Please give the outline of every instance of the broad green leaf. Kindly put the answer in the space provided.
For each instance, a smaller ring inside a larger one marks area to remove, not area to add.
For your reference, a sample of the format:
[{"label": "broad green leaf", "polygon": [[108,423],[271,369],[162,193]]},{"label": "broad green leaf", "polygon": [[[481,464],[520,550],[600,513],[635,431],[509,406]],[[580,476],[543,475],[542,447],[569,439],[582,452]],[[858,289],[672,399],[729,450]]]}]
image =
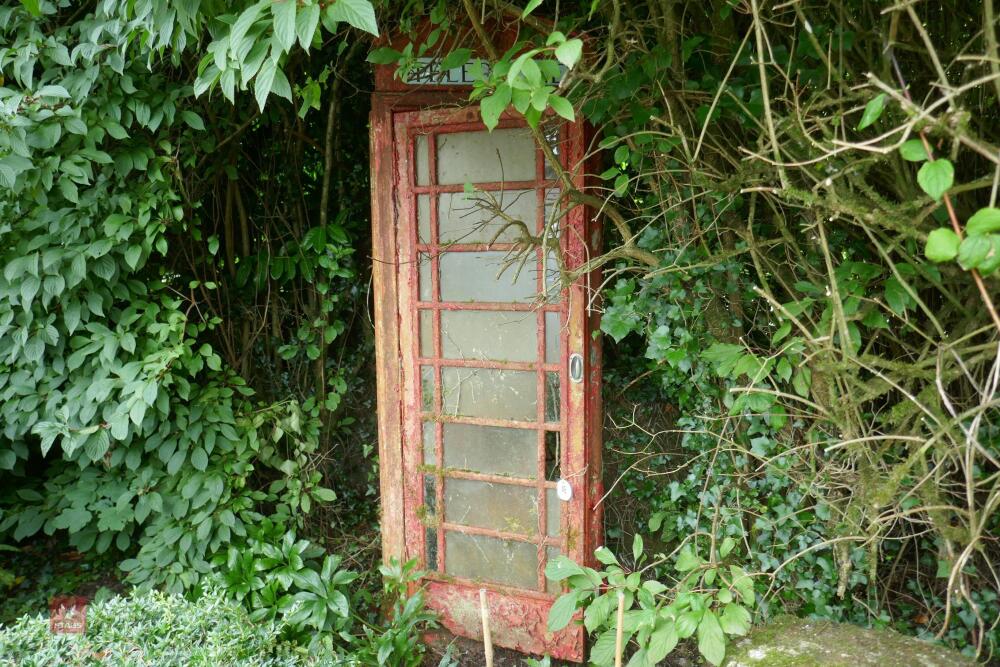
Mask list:
[{"label": "broad green leaf", "polygon": [[572,591],[557,598],[550,609],[548,617],[547,626],[548,631],[552,632],[556,632],[567,626],[572,619],[580,596],[580,591]]},{"label": "broad green leaf", "polygon": [[941,227],[932,231],[928,236],[925,249],[925,256],[932,261],[939,263],[953,260],[958,254],[960,239],[954,231],[948,228]]},{"label": "broad green leaf", "polygon": [[277,67],[273,59],[269,59],[265,61],[255,79],[254,90],[254,94],[260,110],[263,110],[274,80]]},{"label": "broad green leaf", "polygon": [[706,610],[698,626],[698,649],[702,656],[710,663],[717,666],[721,664],[725,656],[726,643],[722,628],[713,610]]},{"label": "broad green leaf", "polygon": [[441,70],[449,70],[467,63],[472,53],[471,49],[465,48],[459,48],[451,52],[441,60],[440,65]]},{"label": "broad green leaf", "polygon": [[862,130],[873,124],[882,114],[884,110],[886,97],[886,93],[880,93],[866,105],[860,121],[857,127],[858,130]]},{"label": "broad green leaf", "polygon": [[703,563],[702,559],[695,555],[690,546],[685,546],[681,551],[675,566],[675,569],[681,572],[686,572],[695,569]]},{"label": "broad green leaf", "polygon": [[[616,628],[611,628],[600,634],[591,648],[590,655],[590,664],[602,666],[614,664],[616,644]],[[631,633],[626,633],[623,639],[627,642]]]},{"label": "broad green leaf", "polygon": [[33,16],[37,18],[41,16],[40,0],[20,0],[23,7]]},{"label": "broad green leaf", "polygon": [[613,553],[606,546],[602,546],[595,550],[594,554],[596,559],[603,564],[608,565],[618,565],[617,559]]},{"label": "broad green leaf", "polygon": [[296,12],[297,0],[281,0],[270,5],[274,21],[274,34],[278,44],[280,45],[283,51],[289,51],[294,44],[296,39]]},{"label": "broad green leaf", "polygon": [[996,232],[1000,232],[1000,209],[990,207],[986,207],[978,210],[967,222],[965,230],[967,234],[972,235],[987,234]]},{"label": "broad green leaf", "polygon": [[204,122],[198,114],[190,110],[183,110],[181,113],[181,117],[187,125],[196,130],[201,131],[205,130]]},{"label": "broad green leaf", "polygon": [[725,606],[722,613],[719,618],[720,624],[725,634],[741,636],[746,634],[749,630],[751,626],[751,617],[746,608],[738,604],[730,603]]},{"label": "broad green leaf", "polygon": [[928,156],[922,140],[917,139],[904,142],[900,147],[900,154],[906,161],[921,162],[927,160]]},{"label": "broad green leaf", "polygon": [[725,537],[723,540],[719,549],[719,556],[724,559],[731,552],[734,547],[736,543],[735,539],[731,537]]},{"label": "broad green leaf", "polygon": [[236,54],[245,36],[266,5],[270,4],[270,0],[261,0],[243,11],[234,23],[230,31],[229,38],[229,49],[231,53]]},{"label": "broad green leaf", "polygon": [[643,553],[644,546],[642,537],[640,534],[636,533],[633,538],[633,542],[632,549],[633,560],[637,562]]},{"label": "broad green leaf", "polygon": [[570,70],[576,65],[580,58],[582,53],[583,44],[582,40],[574,38],[566,41],[559,45],[555,50],[555,55],[558,60]]},{"label": "broad green leaf", "polygon": [[987,258],[993,250],[993,245],[991,240],[991,236],[983,235],[976,235],[974,236],[969,236],[962,240],[957,255],[958,262],[965,270],[977,269]]},{"label": "broad green leaf", "polygon": [[561,581],[571,576],[581,575],[585,572],[577,563],[565,556],[560,555],[548,561],[545,570],[545,576],[552,581]]},{"label": "broad green leaf", "polygon": [[940,200],[944,193],[952,187],[954,178],[954,166],[946,159],[937,159],[925,163],[918,172],[917,177],[920,188],[935,201]]},{"label": "broad green leaf", "polygon": [[649,642],[647,648],[647,656],[653,664],[657,664],[673,651],[677,644],[679,639],[674,622],[666,619],[658,619],[656,627],[650,636]]},{"label": "broad green leaf", "polygon": [[544,0],[530,0],[527,4],[523,10],[521,14],[521,18],[523,19],[530,15],[535,9],[541,5]]},{"label": "broad green leaf", "polygon": [[354,27],[376,36],[379,34],[374,10],[371,3],[366,0],[336,0],[336,2],[328,7],[327,14],[332,21],[345,22]]},{"label": "broad green leaf", "polygon": [[367,62],[382,65],[393,64],[399,61],[403,56],[403,54],[389,47],[381,47],[372,51],[367,57]]},{"label": "broad green leaf", "polygon": [[321,7],[317,4],[311,4],[300,8],[296,16],[295,25],[295,31],[300,45],[304,50],[308,51],[313,41],[320,20],[321,12]]},{"label": "broad green leaf", "polygon": [[200,446],[192,449],[190,460],[193,467],[200,471],[206,470],[208,463],[208,457],[204,449]]},{"label": "broad green leaf", "polygon": [[548,96],[548,103],[557,114],[571,122],[575,122],[575,113],[572,104],[565,98],[553,94]]},{"label": "broad green leaf", "polygon": [[497,87],[493,94],[483,99],[480,103],[480,108],[482,119],[488,130],[492,131],[497,126],[500,116],[510,103],[511,97],[511,87],[505,82],[501,82]]}]

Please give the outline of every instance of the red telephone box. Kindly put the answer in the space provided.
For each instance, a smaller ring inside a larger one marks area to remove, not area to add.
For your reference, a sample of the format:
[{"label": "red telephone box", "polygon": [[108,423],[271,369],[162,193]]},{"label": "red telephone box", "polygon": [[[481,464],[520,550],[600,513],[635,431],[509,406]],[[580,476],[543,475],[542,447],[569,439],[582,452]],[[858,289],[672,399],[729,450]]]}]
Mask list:
[{"label": "red telephone box", "polygon": [[[373,278],[377,351],[378,410],[384,558],[417,559],[426,573],[427,604],[439,613],[443,627],[459,636],[482,639],[478,590],[486,588],[493,640],[497,645],[582,662],[585,634],[578,623],[554,634],[546,630],[548,610],[561,590],[543,576],[547,560],[559,553],[587,563],[601,539],[600,358],[596,316],[590,307],[597,277],[589,274],[563,286],[555,256],[519,243],[517,220],[538,237],[548,224],[569,269],[581,265],[599,243],[593,212],[562,200],[560,185],[522,117],[507,113],[491,133],[482,125],[477,104],[468,105],[468,69],[439,72],[431,61],[428,71],[405,82],[393,77],[394,66],[377,66],[372,115]],[[590,137],[586,126],[549,119],[545,134],[578,188],[586,186],[585,155]]]}]

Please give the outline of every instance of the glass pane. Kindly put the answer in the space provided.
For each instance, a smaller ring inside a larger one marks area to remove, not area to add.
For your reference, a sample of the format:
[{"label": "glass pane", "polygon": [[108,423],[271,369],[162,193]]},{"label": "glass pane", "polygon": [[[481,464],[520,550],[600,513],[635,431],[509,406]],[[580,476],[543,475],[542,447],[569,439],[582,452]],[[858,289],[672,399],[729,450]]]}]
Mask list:
[{"label": "glass pane", "polygon": [[441,134],[437,136],[437,168],[439,184],[463,184],[467,182],[478,183],[508,181],[533,181],[535,177],[535,144],[529,128],[511,128],[507,129],[496,129],[492,133],[484,131]]},{"label": "glass pane", "polygon": [[556,189],[549,189],[545,191],[544,214],[544,220],[545,224],[549,225],[549,232],[550,236],[558,238],[560,230],[560,219],[553,217],[560,212],[559,205],[560,190]]},{"label": "glass pane", "polygon": [[[450,252],[442,254],[440,258],[441,284],[441,301],[462,302],[476,301],[491,302],[532,302],[537,292],[535,271],[529,269],[533,262],[518,273],[516,265],[505,268],[504,258],[508,254],[500,250],[487,252]],[[430,293],[429,284],[426,292]]]},{"label": "glass pane", "polygon": [[545,431],[546,466],[545,471],[547,481],[557,481],[559,478],[559,469],[561,460],[560,439],[560,433],[557,431]]},{"label": "glass pane", "polygon": [[420,243],[430,243],[432,238],[431,229],[431,222],[430,199],[430,195],[417,195],[417,202],[418,238]]},{"label": "glass pane", "polygon": [[434,407],[434,388],[435,380],[433,367],[429,366],[421,366],[421,401],[422,409],[426,412],[433,411]]},{"label": "glass pane", "polygon": [[474,580],[484,580],[525,589],[537,589],[537,549],[535,545],[527,542],[508,541],[486,536],[472,535],[448,531],[445,536],[446,573],[456,576]]},{"label": "glass pane", "polygon": [[546,377],[545,400],[545,418],[546,422],[558,422],[560,418],[560,376],[558,372],[547,372]]},{"label": "glass pane", "polygon": [[442,354],[444,358],[528,362],[536,361],[537,354],[537,319],[534,312],[499,312],[471,311],[441,311]]},{"label": "glass pane", "polygon": [[534,536],[538,530],[538,511],[537,492],[535,487],[450,478],[445,480],[444,497],[444,519],[450,523]]},{"label": "glass pane", "polygon": [[426,254],[420,254],[418,267],[419,273],[419,301],[432,301],[432,268],[430,256]]},{"label": "glass pane", "polygon": [[468,471],[533,479],[537,477],[537,430],[445,423],[443,427],[444,467]]},{"label": "glass pane", "polygon": [[556,312],[546,312],[544,317],[545,325],[545,362],[551,364],[560,363],[560,345],[561,329],[560,314]]},{"label": "glass pane", "polygon": [[424,421],[422,429],[423,461],[424,465],[433,466],[437,465],[435,444],[436,432],[436,422]]},{"label": "glass pane", "polygon": [[438,548],[437,535],[437,530],[432,527],[425,527],[426,570],[437,570],[438,566],[437,561],[437,552]]},{"label": "glass pane", "polygon": [[[476,243],[513,242],[521,238],[521,231],[516,227],[505,227],[508,222],[494,211],[496,206],[507,216],[524,222],[530,232],[534,233],[536,216],[536,196],[533,190],[478,192],[469,196],[464,193],[445,193],[440,196],[438,212],[440,242]],[[497,236],[502,228],[504,233]]]},{"label": "glass pane", "polygon": [[420,355],[425,358],[431,358],[435,356],[434,351],[433,328],[433,311],[421,310],[419,313],[419,339]]},{"label": "glass pane", "polygon": [[[560,594],[562,590],[561,582],[558,582],[546,579],[546,589],[549,594]],[[547,546],[545,550],[547,561],[555,558],[561,554],[561,550],[557,547],[551,546]]]},{"label": "glass pane", "polygon": [[445,414],[476,417],[533,421],[537,419],[537,375],[531,371],[510,371],[490,369],[442,367],[443,410]]},{"label": "glass pane", "polygon": [[431,475],[424,475],[424,506],[426,513],[425,518],[432,521],[437,513],[436,478]]},{"label": "glass pane", "polygon": [[[560,159],[561,149],[559,144],[560,140],[560,135],[559,126],[550,126],[543,129],[546,141],[552,149],[554,154]],[[555,171],[546,158],[544,166],[544,177],[547,179],[554,179],[556,175]]]},{"label": "glass pane", "polygon": [[560,534],[561,522],[561,503],[554,488],[548,488],[546,491],[546,532],[549,537],[558,537]]},{"label": "glass pane", "polygon": [[429,185],[429,164],[428,139],[427,135],[419,135],[416,137],[415,152],[416,174],[416,183],[420,186]]},{"label": "glass pane", "polygon": [[545,260],[545,283],[548,301],[554,301],[558,300],[561,287],[561,280],[559,259],[554,253],[549,252]]}]

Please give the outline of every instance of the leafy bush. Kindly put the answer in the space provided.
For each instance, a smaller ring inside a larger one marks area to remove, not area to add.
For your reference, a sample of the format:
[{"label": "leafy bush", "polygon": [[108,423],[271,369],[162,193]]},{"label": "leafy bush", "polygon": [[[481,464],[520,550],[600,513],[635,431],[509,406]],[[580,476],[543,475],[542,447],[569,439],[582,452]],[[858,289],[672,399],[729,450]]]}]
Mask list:
[{"label": "leafy bush", "polygon": [[282,624],[268,621],[251,622],[241,605],[226,597],[223,591],[213,587],[193,603],[179,595],[153,591],[91,603],[87,609],[87,630],[86,635],[52,634],[46,615],[24,616],[12,625],[0,627],[0,664],[21,667],[44,667],[96,665],[123,666],[139,663],[161,666],[191,666],[278,667],[335,663],[332,655],[309,655],[300,648],[282,638]]}]

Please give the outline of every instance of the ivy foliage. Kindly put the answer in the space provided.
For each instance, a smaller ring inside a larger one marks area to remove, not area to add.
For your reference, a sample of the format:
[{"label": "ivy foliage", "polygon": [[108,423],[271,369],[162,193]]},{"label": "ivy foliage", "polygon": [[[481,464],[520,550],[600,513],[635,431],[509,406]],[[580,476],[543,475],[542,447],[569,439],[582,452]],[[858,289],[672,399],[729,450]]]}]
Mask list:
[{"label": "ivy foliage", "polygon": [[[317,106],[331,69],[304,71],[301,56],[323,45],[323,33],[335,34],[346,58],[349,44],[365,40],[354,27],[376,34],[372,5],[362,0],[302,3],[139,2],[44,0],[0,7],[0,331],[0,535],[15,542],[63,530],[76,550],[118,554],[129,584],[193,593],[220,576],[257,617],[281,620],[288,631],[309,639],[308,630],[349,636],[364,600],[346,586],[357,577],[318,544],[325,536],[311,516],[339,498],[320,468],[321,446],[354,420],[338,412],[351,375],[326,356],[329,345],[350,330],[344,314],[357,296],[348,216],[360,214],[356,205],[334,205],[326,194],[320,215],[316,158],[311,158],[309,186],[287,177],[277,185],[302,188],[313,203],[314,220],[287,232],[246,211],[246,199],[267,198],[264,186],[245,185],[256,176],[238,172],[239,133],[279,123],[285,111],[236,113],[235,95],[252,78],[260,109],[268,96],[291,97],[289,81],[302,80],[304,111]],[[266,341],[247,327],[258,304],[279,316],[260,295],[301,294],[303,283],[311,287],[306,303],[289,297]],[[326,177],[326,191],[341,189],[354,175],[342,170]],[[219,72],[198,72],[206,47]],[[224,205],[230,213],[224,222],[212,214]],[[365,365],[365,345],[352,364]],[[305,367],[318,378],[297,375]],[[235,87],[236,72],[248,78]],[[208,92],[218,83],[223,97]],[[224,302],[243,311],[225,311]]]}]

